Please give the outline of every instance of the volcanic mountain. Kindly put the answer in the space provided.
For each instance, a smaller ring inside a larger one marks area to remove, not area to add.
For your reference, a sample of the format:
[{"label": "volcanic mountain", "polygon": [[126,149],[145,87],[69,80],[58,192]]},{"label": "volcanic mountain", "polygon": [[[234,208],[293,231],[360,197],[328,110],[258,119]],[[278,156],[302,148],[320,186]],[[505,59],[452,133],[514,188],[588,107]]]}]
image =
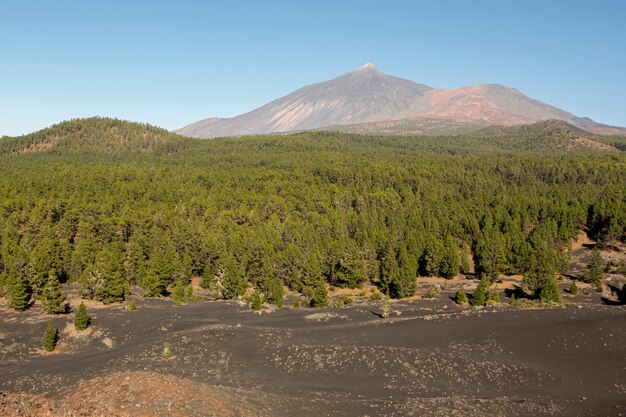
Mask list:
[{"label": "volcanic mountain", "polygon": [[377,132],[393,126],[396,134],[402,131],[417,133],[470,131],[491,125],[503,125],[507,126],[527,124],[545,120],[562,120],[574,126],[591,132],[617,134],[626,133],[625,129],[604,125],[587,118],[577,116],[529,97],[515,89],[497,84],[488,84],[463,87],[451,90],[437,89],[383,73],[372,64],[367,64],[355,70],[328,81],[307,86],[245,114],[230,118],[208,118],[192,124],[175,131],[184,135],[203,138],[284,132],[328,128],[340,130]]}]

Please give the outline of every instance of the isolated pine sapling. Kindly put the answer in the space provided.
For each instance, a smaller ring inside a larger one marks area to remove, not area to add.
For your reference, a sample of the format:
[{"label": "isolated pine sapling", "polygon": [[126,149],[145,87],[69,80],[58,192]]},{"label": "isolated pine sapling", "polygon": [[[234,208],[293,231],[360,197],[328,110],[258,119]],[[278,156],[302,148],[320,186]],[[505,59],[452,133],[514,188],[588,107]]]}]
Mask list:
[{"label": "isolated pine sapling", "polygon": [[162,358],[165,360],[167,360],[171,358],[172,356],[172,350],[170,344],[166,342],[167,343],[164,343],[162,351]]},{"label": "isolated pine sapling", "polygon": [[137,306],[135,301],[131,301],[128,306],[129,310],[134,311],[137,309]]},{"label": "isolated pine sapling", "polygon": [[382,304],[383,302],[381,316],[383,319],[387,319],[390,315],[391,311],[391,304],[389,296],[385,295],[384,295],[382,299]]},{"label": "isolated pine sapling", "polygon": [[485,278],[483,278],[472,295],[470,302],[472,306],[485,306],[487,299],[487,292],[489,285],[489,281]]},{"label": "isolated pine sapling", "polygon": [[509,299],[509,305],[515,305],[515,294],[511,294],[510,298]]},{"label": "isolated pine sapling", "polygon": [[467,303],[467,296],[463,285],[461,285],[457,291],[455,297],[455,302],[460,305]]},{"label": "isolated pine sapling", "polygon": [[577,295],[578,293],[578,287],[575,280],[574,280],[570,286],[569,289],[569,293],[572,295]]},{"label": "isolated pine sapling", "polygon": [[313,297],[311,301],[311,307],[326,307],[328,304],[328,293],[326,287],[324,283],[320,281],[316,286],[313,293]]},{"label": "isolated pine sapling", "polygon": [[251,309],[255,311],[260,311],[262,306],[261,296],[260,295],[258,291],[255,291],[255,292],[252,299],[251,305]]},{"label": "isolated pine sapling", "polygon": [[487,299],[486,304],[490,305],[499,304],[500,304],[501,301],[498,290],[494,288],[494,289],[489,290],[487,293]]},{"label": "isolated pine sapling", "polygon": [[81,302],[75,316],[74,323],[76,330],[81,331],[85,330],[89,326],[90,322],[90,318],[88,315],[85,305]]},{"label": "isolated pine sapling", "polygon": [[597,248],[593,248],[590,260],[587,266],[583,272],[582,279],[585,282],[595,285],[597,289],[601,289],[601,284],[604,273],[604,266],[602,258],[600,252]]},{"label": "isolated pine sapling", "polygon": [[50,352],[54,350],[57,344],[58,338],[58,330],[54,326],[53,320],[49,320],[48,325],[44,334],[43,340],[43,344],[46,351]]}]

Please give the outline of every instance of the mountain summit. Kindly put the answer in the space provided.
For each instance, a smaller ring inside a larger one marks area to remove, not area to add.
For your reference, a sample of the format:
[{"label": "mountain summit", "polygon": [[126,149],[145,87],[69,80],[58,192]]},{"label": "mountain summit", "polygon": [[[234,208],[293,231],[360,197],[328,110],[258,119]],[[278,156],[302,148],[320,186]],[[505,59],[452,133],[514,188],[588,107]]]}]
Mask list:
[{"label": "mountain summit", "polygon": [[437,125],[448,123],[457,126],[461,124],[473,127],[491,125],[519,125],[551,119],[563,120],[577,127],[599,133],[615,133],[621,129],[603,125],[586,118],[578,117],[557,108],[533,99],[512,88],[495,84],[476,85],[450,90],[437,89],[383,73],[370,62],[356,69],[331,80],[307,86],[252,111],[232,118],[208,118],[182,128],[175,132],[185,135],[202,138],[296,131],[335,127],[358,126],[367,125],[370,131],[400,121],[403,127],[434,120],[438,121]]}]

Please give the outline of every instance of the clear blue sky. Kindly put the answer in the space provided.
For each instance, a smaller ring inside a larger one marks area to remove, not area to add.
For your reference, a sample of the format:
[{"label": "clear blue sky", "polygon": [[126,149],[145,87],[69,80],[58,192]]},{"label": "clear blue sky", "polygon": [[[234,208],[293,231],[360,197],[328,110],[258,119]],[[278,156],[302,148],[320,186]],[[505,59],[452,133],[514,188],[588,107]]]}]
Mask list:
[{"label": "clear blue sky", "polygon": [[245,112],[308,84],[332,78],[370,61],[385,72],[441,89],[481,83],[499,83],[515,87],[528,95],[581,116],[587,116],[604,123],[626,126],[626,1],[529,0],[521,1],[349,1],[162,1],[154,0],[52,1],[0,0],[0,135],[24,134],[66,119],[99,115],[151,123],[171,130],[210,116],[228,117]]}]

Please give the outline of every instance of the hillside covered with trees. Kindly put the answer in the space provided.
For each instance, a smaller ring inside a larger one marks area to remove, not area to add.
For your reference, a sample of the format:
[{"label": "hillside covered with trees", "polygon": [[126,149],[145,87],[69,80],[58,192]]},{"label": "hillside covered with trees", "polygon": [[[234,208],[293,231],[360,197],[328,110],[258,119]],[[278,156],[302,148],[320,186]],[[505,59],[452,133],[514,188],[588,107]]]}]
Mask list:
[{"label": "hillside covered with trees", "polygon": [[[79,282],[83,296],[108,303],[125,299],[132,285],[140,285],[147,296],[157,296],[188,285],[193,275],[204,277],[201,283],[220,298],[231,299],[242,295],[248,285],[254,286],[270,302],[282,304],[283,285],[311,297],[328,283],[338,287],[358,287],[369,280],[390,296],[399,298],[413,295],[417,275],[450,277],[469,271],[471,258],[478,276],[492,282],[501,274],[525,274],[528,288],[538,293],[546,288],[547,277],[567,268],[571,238],[583,229],[600,242],[626,241],[626,156],[616,148],[593,147],[572,132],[540,126],[507,131],[491,130],[450,137],[372,136],[327,132],[205,140],[185,138],[150,126],[108,119],[94,118],[65,122],[25,137],[0,139],[0,292],[19,310],[30,297],[40,297],[58,282]],[[618,138],[610,138],[610,147],[624,143]]]}]

